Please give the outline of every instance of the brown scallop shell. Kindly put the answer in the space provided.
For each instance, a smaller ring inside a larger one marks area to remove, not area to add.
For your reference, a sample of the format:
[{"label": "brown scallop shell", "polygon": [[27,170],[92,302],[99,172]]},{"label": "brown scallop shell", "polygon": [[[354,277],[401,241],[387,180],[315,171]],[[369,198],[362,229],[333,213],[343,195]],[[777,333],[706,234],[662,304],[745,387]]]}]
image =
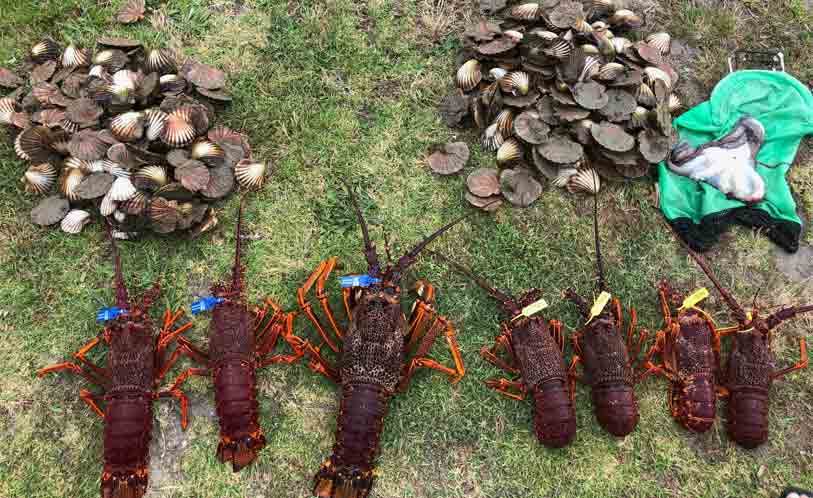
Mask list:
[{"label": "brown scallop shell", "polygon": [[131,24],[139,21],[144,18],[145,8],[145,4],[144,0],[128,0],[117,13],[116,18],[117,22],[124,24]]},{"label": "brown scallop shell", "polygon": [[31,84],[33,85],[50,80],[55,72],[58,64],[56,60],[49,60],[38,65],[33,68],[30,77]]},{"label": "brown scallop shell", "polygon": [[13,89],[23,85],[24,80],[16,74],[10,70],[6,68],[0,67],[0,87],[10,88]]},{"label": "brown scallop shell", "polygon": [[25,190],[30,193],[42,195],[51,190],[56,182],[57,176],[56,169],[49,163],[42,163],[44,164],[33,165],[28,168],[21,180],[25,185]]},{"label": "brown scallop shell", "polygon": [[184,165],[175,169],[174,175],[177,180],[188,190],[192,192],[197,192],[205,188],[208,184],[210,180],[210,173],[208,168],[201,162],[194,160],[190,160]]},{"label": "brown scallop shell", "polygon": [[427,159],[427,161],[432,171],[441,175],[448,175],[456,173],[463,169],[468,161],[470,155],[468,147],[464,142],[452,142],[444,145],[433,152]]},{"label": "brown scallop shell", "polygon": [[104,158],[107,151],[108,145],[100,139],[97,132],[92,130],[81,130],[73,135],[69,144],[68,149],[71,155],[77,158],[85,160],[94,160]]},{"label": "brown scallop shell", "polygon": [[59,45],[53,40],[49,38],[45,38],[34,45],[30,51],[30,56],[34,62],[40,64],[46,61],[54,60],[54,61],[58,59],[61,52]]},{"label": "brown scallop shell", "polygon": [[203,196],[210,199],[218,199],[226,196],[233,190],[235,179],[233,169],[228,166],[221,166],[210,169],[210,181],[206,188],[200,191]]},{"label": "brown scallop shell", "polygon": [[468,175],[466,182],[469,192],[478,197],[488,197],[500,194],[499,170],[491,168],[478,168]]},{"label": "brown scallop shell", "polygon": [[75,201],[80,200],[77,191],[78,187],[87,175],[82,169],[76,168],[68,168],[63,170],[62,174],[59,179],[59,186],[62,193],[68,200]]},{"label": "brown scallop shell", "polygon": [[87,98],[81,98],[75,100],[68,105],[65,110],[65,117],[71,121],[80,125],[88,125],[96,123],[102,115],[104,111],[101,107],[97,105],[95,101]]},{"label": "brown scallop shell", "polygon": [[37,126],[22,131],[18,136],[15,143],[15,149],[22,159],[29,160],[35,163],[43,163],[48,161],[54,149],[50,148],[56,135],[46,127],[42,126]]},{"label": "brown scallop shell", "polygon": [[141,112],[131,111],[117,115],[110,121],[109,128],[113,136],[118,140],[125,142],[133,142],[141,139],[144,132],[144,116]]},{"label": "brown scallop shell", "polygon": [[46,226],[53,225],[60,222],[67,214],[70,210],[70,204],[67,200],[58,196],[51,196],[42,200],[31,212],[31,219],[34,224],[42,226]]},{"label": "brown scallop shell", "polygon": [[197,135],[195,127],[192,123],[192,111],[189,107],[176,110],[168,115],[166,125],[161,136],[162,141],[172,147],[179,148],[184,147],[192,142]]},{"label": "brown scallop shell", "polygon": [[182,75],[187,80],[197,87],[206,89],[215,90],[225,87],[225,73],[222,71],[211,66],[193,61],[189,65],[185,64],[184,67],[185,71]]},{"label": "brown scallop shell", "polygon": [[524,168],[517,168],[503,170],[500,175],[500,181],[502,194],[512,205],[520,207],[528,207],[539,198],[542,192],[542,185],[535,179],[530,171]]},{"label": "brown scallop shell", "polygon": [[147,73],[156,73],[160,76],[172,74],[176,73],[178,68],[172,51],[165,49],[152,49],[148,53],[144,62],[144,67]]}]

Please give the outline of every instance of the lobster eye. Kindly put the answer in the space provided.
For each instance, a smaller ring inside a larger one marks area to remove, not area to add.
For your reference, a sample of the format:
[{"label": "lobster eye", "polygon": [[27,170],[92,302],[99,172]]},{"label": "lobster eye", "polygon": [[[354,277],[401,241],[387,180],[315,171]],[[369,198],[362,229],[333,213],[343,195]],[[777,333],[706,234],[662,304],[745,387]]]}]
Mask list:
[{"label": "lobster eye", "polygon": [[254,439],[249,436],[245,436],[242,441],[245,445],[246,447],[251,448],[253,445]]}]

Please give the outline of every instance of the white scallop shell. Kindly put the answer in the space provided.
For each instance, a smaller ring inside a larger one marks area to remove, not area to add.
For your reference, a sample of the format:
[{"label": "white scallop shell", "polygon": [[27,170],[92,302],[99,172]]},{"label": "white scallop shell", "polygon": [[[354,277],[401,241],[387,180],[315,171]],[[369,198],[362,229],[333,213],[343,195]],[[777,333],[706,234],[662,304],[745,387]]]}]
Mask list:
[{"label": "white scallop shell", "polygon": [[645,127],[648,119],[649,112],[645,107],[638,106],[632,114],[630,118],[630,125],[634,128],[641,128]]},{"label": "white scallop shell", "polygon": [[668,105],[670,113],[674,113],[682,108],[682,104],[678,96],[674,94],[670,94],[668,100]]},{"label": "white scallop shell", "polygon": [[113,183],[108,193],[111,197],[112,200],[121,202],[127,200],[136,194],[137,190],[129,178],[123,177],[118,177]]},{"label": "white scallop shell", "polygon": [[104,172],[105,168],[105,160],[93,160],[91,161],[83,161],[83,164],[81,168],[83,172],[89,174],[101,172]]},{"label": "white scallop shell", "polygon": [[116,221],[120,223],[124,222],[126,218],[126,213],[124,213],[118,210],[114,211],[113,216]]},{"label": "white scallop shell", "polygon": [[84,179],[86,176],[82,169],[76,168],[69,168],[64,170],[61,178],[60,179],[60,189],[63,194],[68,200],[75,201],[79,199],[78,195],[76,191],[79,185]]},{"label": "white scallop shell", "polygon": [[75,209],[68,212],[66,216],[62,220],[60,224],[62,231],[71,234],[77,234],[81,232],[85,225],[91,221],[91,215],[88,211]]},{"label": "white scallop shell", "polygon": [[44,164],[30,166],[21,179],[26,184],[25,189],[26,191],[37,194],[43,194],[49,191],[53,187],[56,182],[57,174],[55,169],[50,163],[42,163]]},{"label": "white scallop shell", "polygon": [[567,186],[570,177],[577,173],[578,170],[574,168],[560,168],[557,173],[556,177],[551,180],[551,184],[559,188],[563,188]]},{"label": "white scallop shell", "polygon": [[182,148],[192,142],[196,135],[196,131],[191,122],[191,117],[189,109],[183,108],[174,111],[168,115],[166,125],[161,139],[167,144],[176,148]]},{"label": "white scallop shell", "polygon": [[508,74],[508,71],[504,69],[499,67],[494,67],[496,68],[492,68],[489,72],[489,75],[496,81],[500,80],[501,79],[506,75]]},{"label": "white scallop shell", "polygon": [[12,124],[13,121],[13,117],[16,112],[16,104],[14,100],[10,98],[0,98],[0,123],[7,124]]},{"label": "white scallop shell", "polygon": [[117,206],[117,202],[113,200],[109,190],[102,199],[99,209],[101,215],[106,217],[111,215],[115,211]]},{"label": "white scallop shell", "polygon": [[522,156],[522,147],[518,141],[514,138],[510,138],[503,143],[498,150],[496,159],[499,164],[505,164],[520,159]]},{"label": "white scallop shell", "polygon": [[238,162],[235,166],[234,170],[235,178],[241,186],[248,188],[257,188],[261,187],[265,180],[268,170],[268,164],[264,162],[258,162],[245,159]]},{"label": "white scallop shell", "polygon": [[659,68],[655,67],[648,67],[644,69],[644,74],[646,82],[651,86],[654,87],[656,81],[662,81],[665,85],[667,90],[671,92],[672,84],[671,77],[666,72]]},{"label": "white scallop shell", "polygon": [[511,9],[511,14],[513,17],[525,20],[533,20],[539,17],[541,11],[539,3],[524,3],[526,4],[517,5]]},{"label": "white scallop shell", "polygon": [[28,161],[30,157],[22,148],[20,141],[23,134],[19,133],[15,139],[15,143],[14,146],[15,152],[20,159]]},{"label": "white scallop shell", "polygon": [[515,30],[508,30],[503,32],[503,35],[512,39],[515,43],[519,43],[524,37],[523,33],[520,32]]},{"label": "white scallop shell", "polygon": [[540,30],[534,30],[529,33],[541,39],[546,42],[550,43],[554,41],[560,37],[557,34],[551,31],[538,29]]},{"label": "white scallop shell", "polygon": [[92,65],[89,71],[89,76],[98,78],[105,79],[109,76],[105,68],[101,65]]},{"label": "white scallop shell", "polygon": [[139,81],[142,77],[138,74],[128,69],[123,69],[114,73],[112,81],[114,85],[125,87],[132,91],[133,91],[137,88]]},{"label": "white scallop shell", "polygon": [[143,136],[144,126],[143,113],[132,111],[120,114],[114,117],[110,123],[110,130],[115,138],[124,142],[131,142],[139,140]]},{"label": "white scallop shell", "polygon": [[84,66],[88,64],[89,60],[87,52],[79,48],[73,44],[70,44],[65,50],[62,57],[62,66],[67,67],[73,67]]},{"label": "white scallop shell", "polygon": [[513,128],[513,124],[514,112],[509,108],[504,108],[497,117],[494,122],[499,132],[505,137],[510,136]]},{"label": "white scallop shell", "polygon": [[613,45],[616,53],[622,54],[628,49],[632,47],[632,42],[628,39],[624,37],[615,37],[610,40]]},{"label": "white scallop shell", "polygon": [[638,103],[646,107],[654,107],[657,103],[655,94],[654,93],[649,85],[645,83],[641,83],[641,84],[637,90],[635,96]]},{"label": "white scallop shell", "polygon": [[456,76],[456,82],[458,87],[467,92],[470,91],[478,85],[482,79],[482,75],[479,61],[475,59],[471,59],[464,63],[458,70]]},{"label": "white scallop shell", "polygon": [[649,35],[645,38],[645,42],[650,45],[658,49],[661,55],[666,55],[669,53],[671,46],[671,37],[668,33],[664,32],[660,32]]},{"label": "white scallop shell", "polygon": [[212,158],[223,158],[225,154],[224,150],[216,143],[205,140],[201,140],[194,143],[191,149],[191,155],[192,159],[199,159],[205,161]]},{"label": "white scallop shell", "polygon": [[168,114],[158,109],[150,109],[144,112],[147,126],[146,136],[149,141],[157,140],[164,132],[168,118]]},{"label": "white scallop shell", "polygon": [[601,183],[598,173],[593,168],[584,168],[579,170],[568,179],[567,188],[570,193],[584,193],[597,194],[600,189]]},{"label": "white scallop shell", "polygon": [[485,129],[482,139],[482,144],[485,149],[490,151],[494,151],[498,150],[505,140],[502,134],[498,130],[497,123],[493,123]]},{"label": "white scallop shell", "polygon": [[165,186],[168,182],[168,177],[166,169],[160,166],[146,166],[138,170],[135,174],[136,177],[147,179],[158,187]]}]

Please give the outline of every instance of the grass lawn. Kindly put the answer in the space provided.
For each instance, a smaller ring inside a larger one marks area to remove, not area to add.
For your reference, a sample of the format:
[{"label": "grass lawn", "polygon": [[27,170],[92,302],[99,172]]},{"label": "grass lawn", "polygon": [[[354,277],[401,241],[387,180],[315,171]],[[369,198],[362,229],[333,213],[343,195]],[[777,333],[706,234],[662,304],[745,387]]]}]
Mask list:
[{"label": "grass lawn", "polygon": [[[249,134],[256,156],[275,160],[275,176],[263,191],[249,198],[245,225],[247,278],[251,300],[269,295],[293,309],[296,289],[320,260],[338,254],[347,273],[365,268],[360,234],[339,178],[355,183],[375,238],[383,248],[382,228],[401,252],[436,227],[467,211],[461,177],[435,178],[423,163],[427,146],[454,138],[468,141],[474,154],[466,171],[493,164],[493,156],[481,151],[475,133],[447,129],[435,107],[449,89],[463,24],[476,16],[476,2],[455,0],[147,0],[151,14],[137,26],[121,27],[110,20],[122,0],[7,1],[0,17],[0,65],[13,68],[41,34],[88,44],[105,33],[136,37],[151,46],[166,45],[227,70],[236,101],[218,120]],[[440,310],[456,323],[468,374],[453,388],[437,373],[419,373],[410,390],[393,401],[385,426],[375,497],[774,497],[788,482],[813,489],[813,372],[803,370],[774,385],[769,444],[747,452],[728,441],[722,419],[706,435],[690,435],[675,424],[666,410],[665,383],[651,379],[637,388],[642,419],[636,431],[624,440],[613,439],[594,422],[587,388],[577,389],[578,437],[566,450],[552,451],[539,446],[532,433],[530,405],[502,398],[482,384],[498,372],[479,358],[478,350],[498,332],[499,310],[482,291],[427,257],[407,275],[407,284],[422,276],[438,285]],[[109,246],[98,222],[76,237],[31,225],[28,212],[37,199],[23,192],[19,179],[25,169],[6,140],[0,140],[0,463],[0,497],[98,497],[103,425],[77,397],[82,381],[66,375],[37,380],[35,369],[62,360],[97,333],[95,310],[113,300]],[[181,433],[176,403],[159,402],[153,440],[149,497],[305,497],[313,474],[332,448],[338,389],[300,366],[271,366],[259,374],[261,420],[270,441],[254,466],[236,474],[215,460],[217,432],[210,381],[196,378],[187,385],[192,402],[190,428]],[[494,215],[478,214],[446,234],[432,247],[472,266],[498,286],[517,293],[532,286],[544,289],[552,305],[547,316],[563,320],[569,333],[580,323],[574,308],[560,299],[560,291],[571,285],[590,295],[593,283],[592,201],[549,188],[529,210],[502,208]],[[813,79],[812,14],[803,0],[662,0],[641,3],[651,29],[666,28],[681,40],[679,95],[692,106],[703,100],[725,71],[725,56],[734,47],[778,46],[785,50],[789,71],[804,82]],[[653,206],[649,183],[613,184],[601,193],[601,225],[609,284],[626,305],[636,305],[643,325],[653,331],[661,326],[654,285],[662,277],[686,292],[708,282],[664,228]],[[230,268],[236,197],[219,205],[221,223],[214,232],[194,242],[158,237],[120,245],[130,288],[144,290],[159,276],[164,284],[159,306],[185,306]],[[764,306],[813,300],[812,280],[791,280],[776,269],[784,260],[764,236],[734,228],[709,255],[719,276],[746,303],[759,288]],[[813,338],[811,318],[784,325],[774,342],[780,365],[797,361],[796,337]],[[813,160],[805,144],[791,176],[807,219],[813,214]],[[723,324],[730,318],[715,292],[705,306]],[[208,319],[196,318],[191,338],[203,343]],[[440,342],[433,353],[447,363],[450,359]],[[802,250],[809,251],[813,240],[808,231]],[[298,333],[312,334],[301,319]]]}]

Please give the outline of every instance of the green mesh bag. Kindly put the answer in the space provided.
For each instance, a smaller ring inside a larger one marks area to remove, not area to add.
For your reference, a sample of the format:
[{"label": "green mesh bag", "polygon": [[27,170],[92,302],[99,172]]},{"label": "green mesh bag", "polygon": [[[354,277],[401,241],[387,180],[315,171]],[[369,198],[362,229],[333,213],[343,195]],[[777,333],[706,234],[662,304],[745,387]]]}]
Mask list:
[{"label": "green mesh bag", "polygon": [[681,141],[687,141],[694,147],[722,137],[730,132],[740,117],[747,115],[760,121],[765,129],[765,141],[757,156],[757,173],[765,180],[766,194],[762,201],[751,205],[728,197],[712,186],[672,172],[664,161],[658,165],[660,197],[660,208],[668,221],[686,242],[696,250],[705,251],[718,240],[720,235],[733,223],[762,228],[769,238],[789,252],[795,252],[798,248],[802,222],[797,213],[796,205],[786,180],[786,175],[793,162],[802,138],[813,133],[813,95],[802,83],[786,73],[767,71],[747,70],[733,73],[720,81],[713,91],[709,100],[689,110],[673,122]]}]

